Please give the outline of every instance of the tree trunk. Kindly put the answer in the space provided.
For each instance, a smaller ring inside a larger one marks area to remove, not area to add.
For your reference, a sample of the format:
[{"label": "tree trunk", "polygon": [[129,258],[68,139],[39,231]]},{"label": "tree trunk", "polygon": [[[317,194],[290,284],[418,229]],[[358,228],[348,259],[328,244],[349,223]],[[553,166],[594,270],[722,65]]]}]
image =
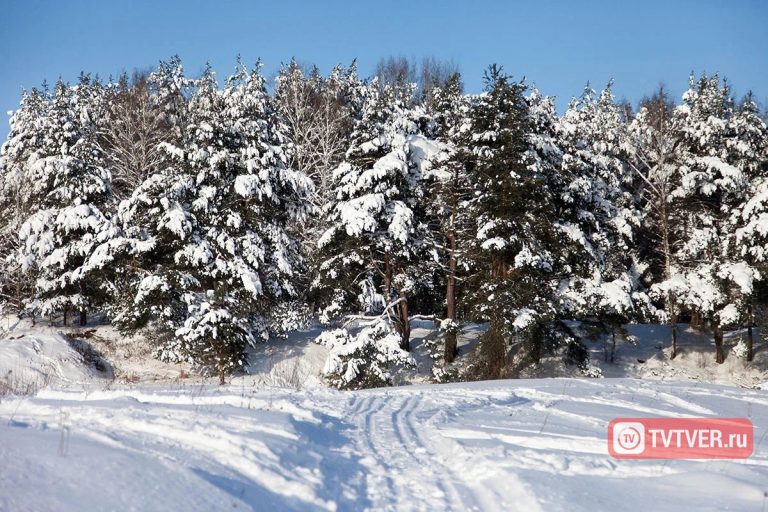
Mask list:
[{"label": "tree trunk", "polygon": [[754,350],[753,327],[754,323],[753,306],[752,302],[750,297],[750,301],[748,305],[748,313],[747,318],[748,326],[747,349],[747,361],[749,362],[753,361],[754,355]]},{"label": "tree trunk", "polygon": [[386,308],[389,305],[391,298],[392,285],[393,269],[387,257],[384,263],[385,266],[383,274],[383,295]]},{"label": "tree trunk", "polygon": [[677,320],[678,318],[675,312],[671,317],[671,322],[672,344],[672,348],[671,359],[675,359],[678,353],[677,343],[678,339],[677,326]]},{"label": "tree trunk", "polygon": [[[491,316],[489,329],[484,337],[484,341],[486,345],[486,353],[488,359],[490,378],[500,378],[503,369],[506,364],[506,346],[502,327],[503,323],[499,317],[497,312],[493,311]],[[505,273],[504,263],[497,257],[493,255],[491,263],[491,277],[492,281],[497,282],[503,278]]]},{"label": "tree trunk", "polygon": [[703,322],[701,314],[697,312],[696,312],[692,314],[691,319],[691,327],[697,330],[701,329],[703,325]]},{"label": "tree trunk", "polygon": [[[399,301],[395,307],[395,327],[401,338],[400,347],[404,350],[409,351],[410,347],[410,326],[408,310],[407,298],[404,292],[398,292],[398,297]],[[392,296],[393,288],[393,275],[395,271],[394,267],[388,255],[384,257],[384,272],[382,273],[383,281],[383,293],[386,303],[385,307],[389,306],[389,302]]]},{"label": "tree trunk", "polygon": [[[446,292],[447,318],[455,322],[456,313],[455,294],[455,280],[457,266],[455,233],[451,232],[448,237],[450,246],[449,259],[449,270],[447,278]],[[453,327],[445,333],[444,362],[449,363],[453,362],[458,352],[457,345],[457,333]]]},{"label": "tree trunk", "polygon": [[610,360],[611,363],[614,363],[616,346],[616,330],[615,326],[611,326],[612,343],[611,347]]},{"label": "tree trunk", "polygon": [[63,309],[63,326],[65,326],[66,327],[68,323],[68,313],[69,309],[68,306],[65,305]]},{"label": "tree trunk", "polygon": [[85,308],[80,309],[80,326],[86,326],[87,324],[87,312]]},{"label": "tree trunk", "polygon": [[407,299],[404,293],[400,292],[399,297],[401,300],[398,304],[398,321],[400,328],[401,341],[400,345],[403,350],[410,351],[410,327],[408,306]]},{"label": "tree trunk", "polygon": [[[24,308],[23,304],[22,291],[22,282],[23,276],[21,276],[19,271],[17,274],[16,289],[16,305],[18,314],[21,315]],[[33,316],[33,326],[34,324],[34,314]]]},{"label": "tree trunk", "polygon": [[506,362],[506,349],[499,320],[494,313],[491,318],[490,325],[488,331],[484,334],[482,347],[488,366],[488,378],[500,378]]},{"label": "tree trunk", "polygon": [[717,322],[713,320],[714,331],[714,339],[716,350],[716,362],[720,364],[724,363],[725,359],[723,337],[723,331],[721,325]]},{"label": "tree trunk", "polygon": [[[667,199],[666,188],[663,188],[659,196],[659,200],[662,206],[660,211],[661,217],[661,227],[662,249],[664,256],[664,271],[665,279],[670,279],[672,275],[672,259],[670,235],[670,216],[669,207]],[[677,326],[678,316],[676,300],[671,293],[667,293],[665,299],[665,306],[669,314],[672,339],[672,347],[671,360],[677,356]],[[664,164],[663,152],[661,166]]]},{"label": "tree trunk", "polygon": [[453,328],[445,333],[445,342],[444,359],[445,363],[452,363],[455,359],[458,354],[457,341],[457,333]]}]

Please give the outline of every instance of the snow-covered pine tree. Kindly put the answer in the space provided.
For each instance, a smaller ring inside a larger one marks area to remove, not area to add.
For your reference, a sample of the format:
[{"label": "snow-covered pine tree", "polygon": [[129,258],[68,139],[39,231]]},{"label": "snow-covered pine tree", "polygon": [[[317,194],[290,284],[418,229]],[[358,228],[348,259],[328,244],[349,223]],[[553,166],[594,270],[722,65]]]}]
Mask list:
[{"label": "snow-covered pine tree", "polygon": [[368,312],[383,312],[393,317],[395,326],[401,337],[401,345],[406,351],[409,347],[410,329],[408,314],[408,296],[415,282],[410,267],[419,252],[423,250],[423,235],[426,230],[419,215],[421,192],[417,167],[409,161],[409,136],[415,133],[418,127],[409,105],[412,94],[412,87],[380,86],[374,81],[365,88],[365,99],[361,117],[356,123],[344,161],[333,173],[332,180],[336,195],[323,210],[329,227],[317,243],[325,256],[320,265],[320,280],[330,300],[324,311],[326,317],[350,312],[354,306],[354,289],[360,290],[363,301],[369,300],[361,309]]},{"label": "snow-covered pine tree", "polygon": [[[234,190],[238,197],[244,223],[239,234],[244,259],[258,274],[264,289],[258,300],[258,306],[251,309],[252,313],[261,316],[273,325],[277,313],[286,302],[296,298],[299,292],[297,278],[306,270],[300,251],[299,231],[301,226],[305,226],[314,210],[310,199],[314,193],[313,181],[303,171],[290,166],[290,145],[283,134],[284,126],[280,120],[276,107],[269,95],[258,63],[248,74],[242,66],[239,75],[231,78],[224,93],[229,105],[229,120],[240,140],[241,150]],[[261,255],[261,248],[266,249],[266,254]]]},{"label": "snow-covered pine tree", "polygon": [[346,329],[337,329],[323,332],[314,342],[326,346],[329,353],[323,372],[328,383],[334,387],[346,389],[359,389],[392,385],[394,371],[403,368],[413,368],[415,364],[411,355],[400,346],[400,336],[392,330],[388,322],[380,318],[366,325],[353,335]]},{"label": "snow-covered pine tree", "polygon": [[[190,99],[188,125],[183,140],[183,159],[176,173],[188,182],[182,202],[191,220],[190,231],[183,239],[173,257],[175,266],[190,275],[182,297],[187,309],[183,324],[175,332],[174,343],[165,347],[165,357],[174,360],[189,358],[195,363],[215,369],[223,385],[226,374],[244,366],[246,347],[256,341],[248,317],[247,308],[260,286],[258,277],[248,269],[245,282],[235,279],[233,264],[244,267],[244,263],[232,261],[243,253],[229,230],[239,230],[244,223],[240,213],[233,209],[236,156],[241,148],[225,117],[224,95],[220,94],[213,71],[208,66],[197,83],[197,88]],[[252,289],[253,294],[240,293],[244,284]]]},{"label": "snow-covered pine tree", "polygon": [[139,257],[143,278],[135,285],[132,299],[117,319],[120,324],[141,326],[154,319],[162,321],[169,339],[161,349],[161,357],[170,360],[183,360],[215,369],[223,383],[226,374],[244,365],[246,346],[268,337],[269,314],[277,305],[295,295],[293,279],[300,262],[297,242],[287,232],[288,224],[304,222],[310,207],[307,199],[313,184],[304,174],[287,168],[277,119],[258,66],[251,72],[239,65],[236,74],[228,79],[225,89],[219,92],[213,72],[208,68],[199,81],[190,101],[180,147],[164,143],[165,163],[160,172],[148,178],[121,207],[121,217],[132,240],[120,244]]},{"label": "snow-covered pine tree", "polygon": [[463,94],[460,74],[456,73],[449,78],[444,87],[433,88],[426,102],[430,107],[432,149],[429,153],[437,152],[427,163],[422,177],[428,194],[427,198],[429,221],[434,238],[439,269],[445,288],[445,316],[441,326],[445,339],[443,360],[450,364],[457,354],[457,337],[460,329],[457,320],[457,277],[462,267],[467,265],[465,255],[473,237],[469,205],[473,188],[468,170],[472,157],[469,151],[469,119],[470,99]]},{"label": "snow-covered pine tree", "polygon": [[494,64],[486,74],[486,91],[473,106],[471,128],[471,148],[474,155],[472,174],[476,186],[473,207],[476,218],[476,253],[473,261],[481,271],[476,296],[480,314],[491,321],[481,343],[486,375],[499,377],[506,366],[509,348],[521,352],[521,360],[537,360],[549,344],[557,343],[558,338],[549,332],[557,311],[556,298],[560,236],[555,222],[556,170],[546,144],[535,136],[525,96],[526,84],[514,81]]},{"label": "snow-covered pine tree", "polygon": [[38,269],[34,297],[27,303],[30,310],[44,314],[63,312],[65,324],[70,310],[79,312],[81,325],[85,325],[87,310],[99,305],[104,296],[103,284],[96,269],[86,263],[96,246],[115,235],[115,227],[104,212],[110,197],[110,173],[103,165],[103,155],[98,143],[98,121],[102,111],[102,86],[87,75],[82,75],[78,85],[70,87],[61,82],[57,84],[40,128],[41,149],[30,164],[27,179],[35,179],[33,197],[37,210],[32,212],[21,227],[19,234],[22,247],[17,256],[24,270]]},{"label": "snow-covered pine tree", "polygon": [[22,265],[17,256],[20,248],[19,233],[21,226],[36,208],[33,191],[38,184],[31,174],[31,163],[38,159],[43,148],[40,132],[48,105],[47,88],[41,90],[35,89],[23,93],[19,109],[12,113],[10,120],[10,134],[0,150],[0,267],[2,271],[2,287],[3,303],[16,313],[21,313],[25,306],[24,301],[33,295],[35,275],[32,267],[26,272],[22,272]]},{"label": "snow-covered pine tree", "polygon": [[105,270],[111,270],[112,297],[106,311],[117,328],[124,332],[132,332],[151,323],[157,328],[153,336],[160,345],[173,338],[175,330],[186,316],[186,306],[182,298],[191,276],[175,267],[174,255],[180,248],[180,243],[191,230],[191,222],[185,196],[190,185],[181,169],[184,156],[183,141],[188,123],[189,111],[188,97],[194,88],[194,81],[186,78],[180,59],[176,56],[167,62],[161,61],[157,69],[147,76],[150,109],[163,129],[163,139],[156,148],[150,168],[139,171],[150,173],[119,203],[116,224],[123,230],[94,251],[93,259]]},{"label": "snow-covered pine tree", "polygon": [[161,61],[156,70],[148,75],[147,80],[148,88],[151,94],[151,102],[154,110],[159,113],[165,137],[173,143],[178,143],[183,134],[183,130],[187,122],[188,106],[188,97],[194,85],[194,81],[186,77],[180,57],[176,55],[167,61]]},{"label": "snow-covered pine tree", "polygon": [[736,325],[742,320],[746,302],[751,295],[757,272],[733,246],[737,228],[732,221],[732,213],[746,200],[747,180],[743,171],[733,165],[738,162],[728,140],[734,139],[731,124],[733,105],[727,85],[721,86],[718,75],[710,77],[704,75],[697,80],[692,77],[690,87],[683,97],[683,104],[675,109],[672,124],[680,139],[681,163],[676,169],[671,195],[681,210],[680,224],[674,228],[680,230],[680,244],[672,248],[675,262],[671,278],[655,285],[660,294],[672,291],[684,306],[708,319],[713,329],[718,363],[724,362],[723,327],[730,325]]},{"label": "snow-covered pine tree", "polygon": [[615,103],[610,82],[599,96],[588,85],[581,98],[573,101],[560,121],[561,142],[563,149],[562,172],[570,180],[565,193],[567,207],[560,225],[580,250],[571,251],[569,265],[572,270],[569,286],[561,288],[561,294],[566,301],[570,316],[587,321],[594,329],[608,333],[612,341],[609,357],[606,349],[606,360],[613,360],[617,334],[625,323],[644,317],[651,309],[650,299],[643,289],[640,279],[642,269],[633,250],[635,233],[641,224],[641,215],[629,188],[632,179],[622,157],[627,137],[626,126],[621,112]]},{"label": "snow-covered pine tree", "polygon": [[[745,199],[734,213],[732,221],[736,227],[736,234],[734,251],[741,254],[757,273],[754,277],[758,277],[763,285],[768,274],[768,129],[750,92],[729,120],[732,137],[727,143],[733,155],[733,165],[741,170],[748,182],[748,191]],[[753,326],[755,322],[755,285],[752,292],[746,300],[746,309],[745,319],[748,330],[746,360],[752,361],[754,354]]]},{"label": "snow-covered pine tree", "polygon": [[[566,163],[569,148],[563,132],[563,124],[557,115],[553,98],[544,96],[535,88],[525,98],[527,106],[527,132],[526,136],[528,169],[544,186],[548,194],[539,196],[540,225],[550,232],[532,230],[539,238],[536,245],[547,251],[550,257],[548,266],[539,270],[539,275],[545,285],[541,293],[540,320],[533,324],[529,333],[521,332],[518,338],[524,351],[519,366],[538,363],[542,356],[559,352],[566,364],[584,368],[588,358],[587,350],[563,319],[578,318],[584,312],[577,309],[567,295],[574,283],[585,278],[594,267],[592,256],[586,250],[585,237],[579,237],[580,208],[584,206],[584,201],[576,193],[579,189],[579,178]],[[524,251],[516,264],[524,269],[529,257]]]}]

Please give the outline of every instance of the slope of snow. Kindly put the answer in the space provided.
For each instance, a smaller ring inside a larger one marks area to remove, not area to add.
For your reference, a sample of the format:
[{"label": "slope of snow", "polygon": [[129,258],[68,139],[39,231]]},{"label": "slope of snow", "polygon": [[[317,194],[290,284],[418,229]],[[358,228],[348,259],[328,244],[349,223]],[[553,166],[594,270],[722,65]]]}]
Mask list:
[{"label": "slope of snow", "polygon": [[[163,362],[154,357],[157,349],[148,338],[150,334],[129,337],[122,335],[112,326],[96,322],[86,327],[51,326],[46,320],[40,320],[34,327],[29,319],[20,320],[11,315],[0,317],[0,385],[5,381],[13,383],[17,391],[28,393],[46,387],[54,388],[71,387],[100,390],[114,378],[119,383],[175,383],[187,381],[201,383],[208,380],[196,374],[190,365]],[[261,385],[301,388],[324,387],[322,372],[328,353],[326,348],[311,341],[321,333],[321,328],[293,332],[285,339],[278,339],[249,349],[249,365],[244,374],[236,377],[232,380],[246,386]],[[100,361],[102,371],[93,367],[94,360],[88,360],[80,352],[89,353]]]},{"label": "slope of snow", "polygon": [[324,331],[320,327],[303,331],[291,332],[286,339],[279,339],[269,343],[261,344],[249,349],[249,365],[246,371],[248,375],[242,377],[246,385],[261,385],[298,388],[310,388],[325,387],[323,372],[329,352],[328,348],[312,341]]},{"label": "slope of snow", "polygon": [[[401,387],[357,392],[339,392],[325,389],[297,390],[243,386],[209,387],[197,385],[81,392],[46,390],[34,397],[1,399],[0,410],[0,510],[61,511],[99,509],[128,510],[527,510],[593,511],[598,510],[760,510],[768,505],[768,392],[705,384],[611,379],[547,379]],[[636,416],[717,416],[750,418],[755,425],[755,454],[745,461],[614,460],[607,454],[606,429],[611,418]]]},{"label": "slope of snow", "polygon": [[[52,325],[42,319],[33,327],[30,321],[0,316],[0,389],[7,381],[20,392],[28,393],[44,387],[103,388],[114,377],[117,384],[202,384],[211,380],[196,373],[190,365],[163,362],[154,357],[158,347],[152,343],[151,333],[129,337],[123,336],[108,324],[96,322],[84,328]],[[670,360],[670,332],[667,326],[655,324],[630,324],[625,327],[633,340],[625,340],[619,335],[613,364],[605,360],[610,350],[610,340],[605,337],[591,342],[585,334],[583,340],[590,353],[589,365],[604,377],[705,382],[749,388],[768,389],[768,344],[755,331],[755,360],[748,363],[736,353],[737,344],[745,335],[744,331],[727,332],[725,337],[726,359],[725,364],[715,364],[712,333],[692,329],[686,323],[679,326],[679,356]],[[231,377],[229,383],[244,386],[276,386],[294,388],[326,388],[323,373],[329,353],[328,348],[313,341],[324,331],[319,326],[303,331],[291,332],[286,339],[276,339],[249,349],[249,364],[244,373]],[[442,335],[431,320],[413,320],[411,335],[411,352],[417,367],[395,374],[395,385],[432,383],[433,356],[442,357]],[[560,356],[544,359],[541,365],[522,371],[520,377],[533,378],[582,376],[577,367],[564,367]],[[467,324],[457,338],[460,354],[455,365],[462,366],[471,362],[471,355],[487,325],[483,324]]]},{"label": "slope of snow", "polygon": [[29,321],[20,321],[7,316],[0,327],[0,387],[7,386],[17,392],[32,392],[47,386],[57,387],[99,382],[104,386],[112,376],[111,366],[94,352],[81,340],[67,339],[66,335],[56,328],[39,325],[33,327]]},{"label": "slope of snow", "polygon": [[734,353],[734,348],[741,338],[746,336],[745,330],[728,332],[725,337],[726,359],[722,365],[715,362],[714,342],[710,332],[696,330],[685,324],[679,325],[678,356],[674,359],[670,359],[671,349],[670,345],[671,333],[669,326],[654,324],[630,324],[625,327],[633,339],[631,343],[623,340],[618,343],[614,363],[605,362],[604,352],[607,347],[602,341],[590,344],[591,352],[590,356],[591,364],[600,368],[604,377],[628,377],[659,380],[680,380],[706,382],[752,388],[756,387],[768,389],[768,345],[760,337],[755,329],[755,357],[753,362],[748,362]]}]

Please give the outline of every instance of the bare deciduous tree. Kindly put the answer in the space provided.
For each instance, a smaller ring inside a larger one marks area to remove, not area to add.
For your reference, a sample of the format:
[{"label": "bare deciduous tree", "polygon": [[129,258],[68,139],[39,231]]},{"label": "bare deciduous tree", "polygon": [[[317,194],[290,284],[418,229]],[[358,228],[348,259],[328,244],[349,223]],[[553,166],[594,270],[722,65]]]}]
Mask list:
[{"label": "bare deciduous tree", "polygon": [[112,184],[115,196],[119,200],[128,196],[157,166],[160,162],[159,144],[168,138],[169,133],[161,114],[154,104],[146,74],[136,72],[130,80],[127,75],[123,75],[117,84],[112,84],[107,93],[105,122],[102,126],[100,143],[108,160],[107,164],[112,174]]},{"label": "bare deciduous tree", "polygon": [[[676,163],[678,142],[672,132],[670,124],[674,106],[664,86],[660,85],[655,94],[641,101],[639,111],[631,126],[631,153],[628,163],[639,179],[639,189],[644,199],[644,204],[648,211],[648,232],[653,254],[649,254],[649,259],[658,261],[661,268],[662,277],[665,281],[672,277],[674,236],[673,229],[674,216],[671,193],[673,189],[672,176]],[[667,321],[671,329],[672,341],[672,358],[677,356],[677,325],[680,313],[678,302],[673,293],[668,292],[664,300],[667,313]]]},{"label": "bare deciduous tree", "polygon": [[430,102],[431,92],[436,88],[446,87],[449,79],[459,72],[458,66],[452,61],[440,60],[432,56],[423,58],[420,65],[412,58],[388,56],[390,57],[380,59],[374,71],[374,75],[382,86],[391,85],[417,84],[416,93],[419,100]]},{"label": "bare deciduous tree", "polygon": [[297,62],[293,61],[281,70],[277,79],[276,96],[277,105],[286,128],[285,132],[292,144],[291,161],[292,167],[305,173],[312,178],[316,186],[314,200],[316,207],[324,204],[329,192],[329,175],[339,162],[346,148],[346,136],[351,128],[349,110],[344,103],[341,84],[343,70],[339,67],[335,68],[327,79],[323,78],[317,68],[313,67],[306,71]]}]

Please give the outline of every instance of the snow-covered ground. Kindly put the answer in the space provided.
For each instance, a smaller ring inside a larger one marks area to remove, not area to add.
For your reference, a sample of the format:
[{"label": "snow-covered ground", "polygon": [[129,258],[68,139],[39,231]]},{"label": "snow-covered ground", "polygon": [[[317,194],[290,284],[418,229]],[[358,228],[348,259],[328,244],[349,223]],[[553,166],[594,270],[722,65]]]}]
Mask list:
[{"label": "snow-covered ground", "polygon": [[[131,338],[122,336],[109,325],[95,323],[85,328],[53,326],[41,321],[34,327],[29,321],[0,316],[0,389],[7,380],[15,388],[27,392],[45,387],[80,386],[103,388],[114,380],[116,384],[211,383],[218,380],[201,378],[188,365],[163,363],[153,357],[155,347],[142,336]],[[749,388],[768,388],[768,344],[756,336],[755,361],[747,362],[733,350],[745,333],[741,331],[727,333],[725,341],[727,357],[724,364],[715,364],[713,340],[710,334],[680,325],[679,356],[673,360],[669,358],[669,328],[660,324],[627,325],[634,341],[618,340],[613,364],[604,360],[605,350],[609,348],[606,341],[584,341],[590,352],[590,366],[599,370],[603,377],[706,382]],[[250,350],[248,373],[231,378],[230,383],[248,386],[277,386],[303,389],[325,387],[322,375],[329,349],[312,341],[323,331],[319,327],[289,334],[288,339],[278,339]],[[431,382],[433,361],[430,355],[430,344],[440,352],[441,342],[431,321],[417,320],[412,323],[411,347],[416,368],[395,375],[396,384],[418,384]],[[521,376],[534,378],[580,376],[576,367],[563,367],[560,357],[544,361],[539,367],[526,370]],[[484,329],[483,325],[467,325],[459,337],[460,355],[455,365],[465,365]]]},{"label": "snow-covered ground", "polygon": [[[592,363],[607,379],[537,379],[439,385],[426,385],[432,363],[427,350],[434,333],[429,322],[415,322],[412,339],[417,369],[400,376],[399,382],[417,385],[346,393],[325,388],[321,375],[328,349],[311,341],[321,331],[310,330],[253,350],[249,375],[235,376],[227,386],[219,387],[182,366],[162,363],[151,358],[152,346],[141,338],[126,339],[106,325],[82,329],[18,322],[5,317],[0,328],[0,511],[137,510],[649,510],[768,510],[768,400],[765,345],[759,345],[755,363],[746,363],[731,352],[724,366],[711,360],[711,341],[706,335],[684,328],[680,356],[672,361],[666,356],[668,332],[661,326],[628,326],[637,343],[619,342],[615,363],[604,363],[602,341],[590,345]],[[607,453],[607,424],[616,417],[747,417],[755,424],[755,455],[744,461],[614,460]],[[461,359],[474,348],[481,326],[473,326],[460,337]],[[727,342],[732,347],[741,334],[732,332]]]},{"label": "snow-covered ground", "polygon": [[632,324],[627,326],[628,333],[635,339],[633,343],[622,341],[618,343],[614,363],[606,363],[604,356],[606,342],[591,343],[591,362],[601,368],[604,377],[632,377],[659,380],[682,380],[717,383],[749,388],[760,387],[768,390],[768,343],[760,339],[759,334],[755,329],[755,356],[753,362],[748,362],[737,354],[739,342],[746,339],[746,330],[726,332],[725,341],[727,357],[723,364],[715,363],[715,346],[710,332],[696,330],[685,324],[679,325],[678,356],[673,360],[669,358],[671,333],[668,326],[653,324]]},{"label": "snow-covered ground", "polygon": [[[686,324],[680,324],[678,328],[678,356],[671,360],[671,332],[668,326],[656,324],[630,324],[626,326],[630,339],[626,340],[618,336],[613,362],[610,361],[610,340],[604,339],[593,341],[582,339],[590,354],[589,364],[590,370],[597,370],[602,377],[613,378],[637,378],[648,380],[692,381],[722,384],[740,387],[768,389],[768,342],[762,340],[756,329],[754,335],[755,352],[753,361],[749,362],[738,353],[747,336],[746,330],[730,331],[725,334],[726,361],[722,364],[716,363],[714,343],[711,332],[695,330]],[[575,376],[580,373],[576,369],[562,366],[562,358],[547,358],[539,367],[525,370],[522,376],[529,377]]]},{"label": "snow-covered ground", "polygon": [[71,337],[60,329],[39,324],[33,327],[28,320],[21,321],[11,316],[7,316],[0,319],[0,388],[0,392],[7,389],[19,393],[30,393],[48,386],[82,386],[94,383],[103,384],[110,381],[114,376],[111,365],[94,351],[86,340]]},{"label": "snow-covered ground", "polygon": [[[36,397],[6,398],[0,402],[0,510],[19,511],[145,510],[562,510],[566,511],[625,510],[764,510],[768,503],[768,392],[694,383],[669,383],[620,379],[585,380],[551,379],[404,387],[355,392],[234,386],[171,386],[84,392],[43,390]],[[607,453],[606,428],[611,418],[637,416],[717,416],[750,418],[755,424],[755,454],[745,461],[614,460]]]}]

